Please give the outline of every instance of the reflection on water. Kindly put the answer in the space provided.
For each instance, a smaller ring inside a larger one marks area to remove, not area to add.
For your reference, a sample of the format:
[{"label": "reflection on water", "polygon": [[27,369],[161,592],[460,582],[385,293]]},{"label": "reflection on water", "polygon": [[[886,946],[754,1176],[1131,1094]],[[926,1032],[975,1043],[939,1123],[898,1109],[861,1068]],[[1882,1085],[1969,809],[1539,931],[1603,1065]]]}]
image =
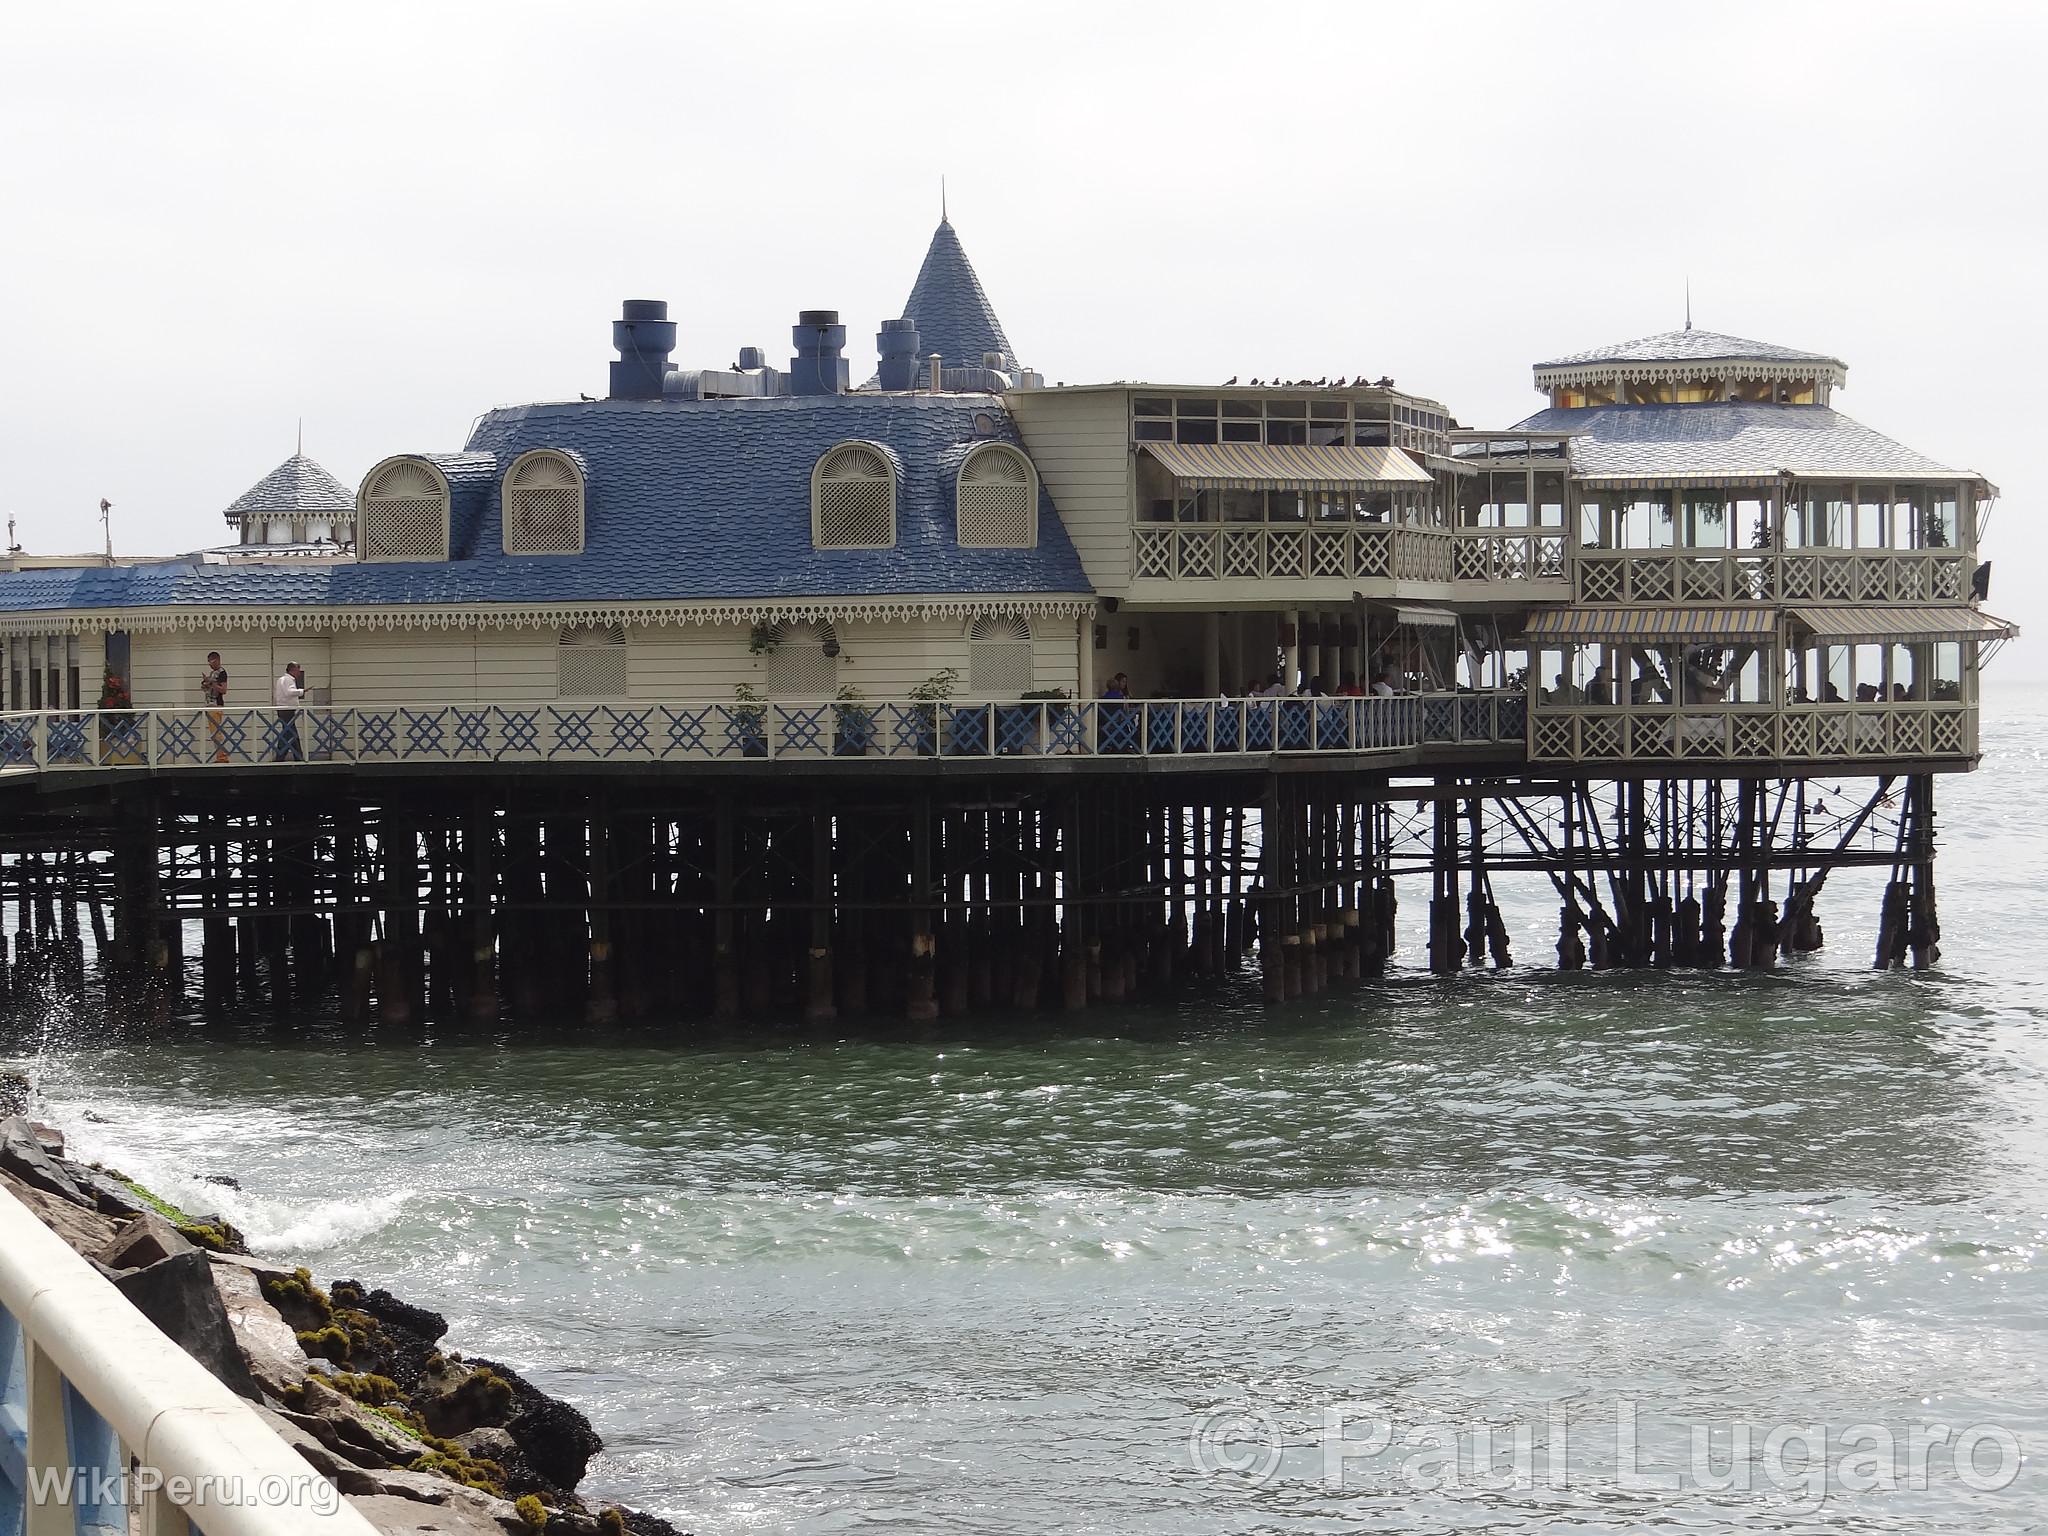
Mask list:
[{"label": "reflection on water", "polygon": [[[1245,992],[1052,1024],[878,1029],[857,1040],[801,1034],[346,1038],[322,1020],[183,1028],[123,1050],[70,1033],[42,1058],[45,1090],[87,1151],[228,1214],[269,1248],[388,1283],[455,1318],[457,1347],[490,1348],[584,1403],[611,1441],[599,1480],[699,1531],[1202,1532],[1484,1528],[2019,1529],[2044,1494],[2033,1465],[2002,1493],[1939,1477],[1921,1492],[1835,1495],[1824,1518],[1774,1490],[1626,1492],[1595,1434],[1566,1486],[1428,1494],[1324,1484],[1318,1437],[1330,1404],[1369,1403],[1397,1424],[1542,1424],[1559,1403],[1594,1425],[1638,1401],[1650,1454],[1675,1454],[1688,1422],[1999,1423],[2030,1440],[2048,1430],[2041,1332],[2048,1327],[2048,1092],[2032,901],[2048,846],[2021,793],[2048,753],[2048,716],[1987,728],[1994,768],[1943,788],[1945,972],[1871,974],[1872,883],[1829,882],[1829,956],[1767,976],[1507,975],[1389,985],[1268,1014]],[[1281,1437],[1273,1480],[1199,1474],[1189,1436],[1216,1404],[1243,1406]],[[1520,954],[1543,954],[1553,903],[1531,887],[1514,893]]]}]

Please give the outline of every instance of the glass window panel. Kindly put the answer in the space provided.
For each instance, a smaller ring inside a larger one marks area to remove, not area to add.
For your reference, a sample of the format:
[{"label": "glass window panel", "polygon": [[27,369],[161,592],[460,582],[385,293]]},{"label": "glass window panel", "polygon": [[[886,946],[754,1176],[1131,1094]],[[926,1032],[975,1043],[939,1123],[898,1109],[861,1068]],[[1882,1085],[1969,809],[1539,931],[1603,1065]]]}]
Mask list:
[{"label": "glass window panel", "polygon": [[1221,402],[1221,414],[1226,417],[1258,419],[1262,414],[1260,400],[1254,398],[1234,398],[1226,399]]},{"label": "glass window panel", "polygon": [[1173,414],[1173,405],[1171,399],[1156,397],[1139,397],[1134,400],[1133,410],[1136,417],[1167,417]]},{"label": "glass window panel", "polygon": [[1251,490],[1227,490],[1219,493],[1222,519],[1229,522],[1254,522],[1262,520],[1265,515],[1265,497],[1263,492]]},{"label": "glass window panel", "polygon": [[1776,540],[1772,523],[1771,498],[1754,490],[1737,491],[1730,499],[1728,523],[1729,547],[1741,549],[1766,549],[1775,547]]},{"label": "glass window panel", "polygon": [[1347,403],[1342,400],[1333,400],[1319,399],[1311,402],[1310,415],[1318,419],[1342,421],[1346,419],[1348,411]]},{"label": "glass window panel", "polygon": [[1307,413],[1307,402],[1303,400],[1274,399],[1266,401],[1266,413],[1268,417],[1306,418]]},{"label": "glass window panel", "polygon": [[1214,418],[1192,418],[1182,417],[1176,419],[1174,425],[1175,441],[1184,444],[1213,444],[1218,441],[1218,427]]},{"label": "glass window panel", "polygon": [[1256,421],[1240,421],[1225,419],[1221,425],[1221,439],[1226,442],[1260,442],[1262,434],[1262,424]]},{"label": "glass window panel", "polygon": [[1176,416],[1215,417],[1218,413],[1218,402],[1213,399],[1178,399],[1175,403]]},{"label": "glass window panel", "polygon": [[1507,527],[1527,527],[1530,519],[1528,500],[1527,474],[1520,471],[1501,471],[1490,474],[1489,511],[1489,525]]},{"label": "glass window panel", "polygon": [[1886,527],[1889,504],[1889,486],[1860,484],[1857,488],[1854,535],[1855,547],[1862,549],[1878,549],[1888,546]]},{"label": "glass window panel", "polygon": [[1308,440],[1308,429],[1306,421],[1269,420],[1265,424],[1268,443],[1276,445],[1305,445]]},{"label": "glass window panel", "polygon": [[1920,517],[1919,544],[1927,548],[1951,548],[1959,546],[1958,525],[1958,495],[1953,489],[1932,488],[1924,493],[1924,508]]},{"label": "glass window panel", "polygon": [[1962,699],[1962,644],[1958,642],[1940,642],[1933,646],[1932,667],[1933,671],[1931,697],[1938,701],[1957,702]]},{"label": "glass window panel", "polygon": [[1564,522],[1565,485],[1563,475],[1545,471],[1534,476],[1537,524],[1544,527],[1561,528]]},{"label": "glass window panel", "polygon": [[1483,475],[1460,476],[1455,494],[1458,509],[1457,522],[1461,527],[1478,527],[1483,525],[1486,505],[1487,476]]},{"label": "glass window panel", "polygon": [[1134,425],[1136,439],[1140,441],[1169,441],[1172,436],[1172,422],[1163,420],[1138,420]]}]

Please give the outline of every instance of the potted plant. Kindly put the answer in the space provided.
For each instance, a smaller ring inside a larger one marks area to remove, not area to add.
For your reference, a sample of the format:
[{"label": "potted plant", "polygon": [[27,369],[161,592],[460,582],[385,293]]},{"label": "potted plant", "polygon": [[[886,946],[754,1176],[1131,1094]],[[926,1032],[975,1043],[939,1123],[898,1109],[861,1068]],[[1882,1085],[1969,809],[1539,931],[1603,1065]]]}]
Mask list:
[{"label": "potted plant", "polygon": [[960,673],[956,667],[946,667],[934,673],[911,689],[908,696],[917,703],[917,720],[916,751],[922,755],[934,755],[938,751],[939,735],[940,704],[951,697],[960,682]]},{"label": "potted plant", "polygon": [[748,684],[742,682],[734,688],[734,706],[727,711],[727,737],[729,744],[738,746],[744,757],[758,758],[767,757],[766,715],[766,699]]},{"label": "potted plant", "polygon": [[874,711],[864,703],[864,696],[852,685],[841,685],[835,696],[835,724],[834,755],[866,755],[872,743],[874,734]]}]

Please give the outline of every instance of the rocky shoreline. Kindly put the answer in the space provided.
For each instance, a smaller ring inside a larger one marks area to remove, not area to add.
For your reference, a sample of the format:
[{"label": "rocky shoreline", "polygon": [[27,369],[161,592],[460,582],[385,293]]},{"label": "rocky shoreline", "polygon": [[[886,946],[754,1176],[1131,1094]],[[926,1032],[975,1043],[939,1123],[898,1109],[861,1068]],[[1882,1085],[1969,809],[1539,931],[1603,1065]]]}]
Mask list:
[{"label": "rocky shoreline", "polygon": [[448,1325],[441,1316],[350,1278],[323,1287],[306,1268],[288,1268],[250,1254],[239,1232],[219,1216],[182,1212],[114,1170],[69,1159],[61,1131],[29,1120],[31,1084],[19,1073],[0,1072],[0,1189],[16,1198],[98,1269],[159,1328],[256,1409],[287,1443],[386,1536],[682,1536],[668,1522],[621,1506],[583,1499],[576,1490],[603,1441],[579,1409],[545,1393],[501,1363],[442,1349]]}]

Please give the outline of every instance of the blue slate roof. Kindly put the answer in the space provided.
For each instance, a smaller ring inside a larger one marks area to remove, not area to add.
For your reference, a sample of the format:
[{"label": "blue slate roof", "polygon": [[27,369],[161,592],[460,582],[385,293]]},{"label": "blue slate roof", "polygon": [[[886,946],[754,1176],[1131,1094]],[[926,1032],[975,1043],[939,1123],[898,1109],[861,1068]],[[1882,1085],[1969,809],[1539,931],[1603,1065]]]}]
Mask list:
[{"label": "blue slate roof", "polygon": [[[1037,547],[1029,550],[962,548],[955,542],[955,479],[962,445],[985,439],[1023,445],[1000,400],[990,396],[919,393],[699,401],[603,401],[504,408],[482,416],[462,454],[426,455],[449,476],[452,510],[449,562],[209,565],[192,558],[132,567],[0,572],[0,611],[109,606],[646,602],[899,596],[1085,594],[1091,590],[1063,523],[1042,492]],[[887,549],[815,550],[811,545],[810,474],[831,446],[856,438],[884,447],[899,467],[897,543]],[[502,474],[519,452],[542,447],[570,451],[586,472],[586,548],[579,556],[506,556],[502,551]]]},{"label": "blue slate roof", "polygon": [[944,218],[935,232],[903,312],[917,323],[920,356],[940,353],[946,368],[981,368],[985,353],[1000,353],[1013,364],[1016,357],[952,225]]},{"label": "blue slate roof", "polygon": [[326,517],[353,515],[354,495],[320,464],[303,454],[294,454],[237,498],[224,511],[228,520],[238,522],[246,516],[307,515]]},{"label": "blue slate roof", "polygon": [[1747,360],[1751,361],[1832,363],[1841,368],[1841,360],[1830,356],[1688,327],[1604,346],[1535,364],[1538,369],[1580,366],[1600,362],[1680,362]]},{"label": "blue slate roof", "polygon": [[1519,424],[1517,431],[1582,433],[1571,448],[1574,472],[1585,477],[1759,475],[1912,477],[1918,475],[1954,477],[1966,472],[1948,468],[1825,406],[1755,403],[1623,406],[1543,410]]}]

